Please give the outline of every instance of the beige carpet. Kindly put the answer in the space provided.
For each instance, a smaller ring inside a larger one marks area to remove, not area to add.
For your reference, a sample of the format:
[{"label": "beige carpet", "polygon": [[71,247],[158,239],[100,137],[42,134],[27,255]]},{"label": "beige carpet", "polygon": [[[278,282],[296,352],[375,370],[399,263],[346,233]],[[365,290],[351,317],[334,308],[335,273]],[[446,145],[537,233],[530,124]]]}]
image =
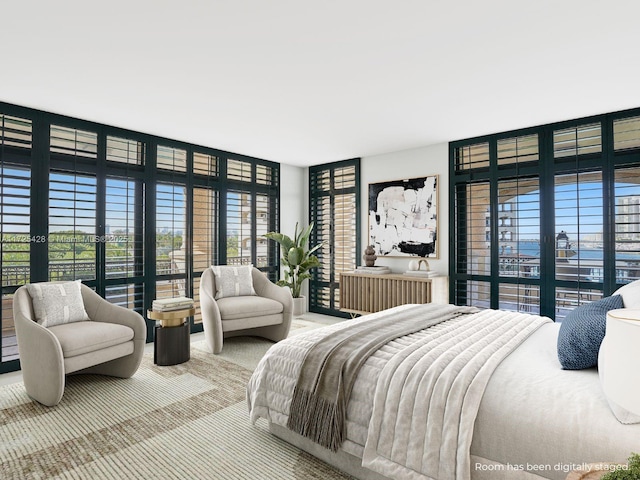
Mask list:
[{"label": "beige carpet", "polygon": [[[268,433],[266,422],[262,420],[253,426],[249,423],[245,395],[245,386],[255,365],[271,343],[264,340],[244,337],[226,341],[222,355],[216,356],[203,351],[201,341],[192,345],[190,361],[177,366],[159,367],[154,365],[150,354],[145,354],[141,368],[130,380],[96,376],[69,376],[62,403],[53,408],[42,407],[28,398],[21,383],[0,387],[0,479],[11,479],[257,479],[345,479],[349,477]],[[296,320],[291,335],[319,326],[313,322]]]}]

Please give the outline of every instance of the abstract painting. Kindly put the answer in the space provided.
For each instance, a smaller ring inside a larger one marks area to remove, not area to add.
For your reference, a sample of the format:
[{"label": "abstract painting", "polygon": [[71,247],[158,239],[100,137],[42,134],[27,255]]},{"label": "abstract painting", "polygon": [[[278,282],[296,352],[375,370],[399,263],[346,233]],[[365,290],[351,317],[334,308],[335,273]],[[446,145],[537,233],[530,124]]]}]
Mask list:
[{"label": "abstract painting", "polygon": [[369,244],[374,246],[377,256],[414,256],[432,258],[437,258],[437,191],[438,175],[433,175],[414,179],[400,180],[369,184]]}]

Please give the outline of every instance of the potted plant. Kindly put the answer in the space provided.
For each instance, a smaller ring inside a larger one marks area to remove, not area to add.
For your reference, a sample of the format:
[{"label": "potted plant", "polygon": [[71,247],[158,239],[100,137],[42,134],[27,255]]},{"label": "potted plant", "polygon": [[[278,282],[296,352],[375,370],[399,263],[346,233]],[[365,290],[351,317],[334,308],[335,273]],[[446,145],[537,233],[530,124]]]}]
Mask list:
[{"label": "potted plant", "polygon": [[321,243],[310,249],[307,248],[309,237],[314,226],[313,222],[298,233],[298,223],[296,223],[293,239],[288,236],[281,233],[271,232],[264,234],[266,238],[273,240],[280,244],[282,256],[281,261],[285,268],[284,273],[284,278],[276,282],[280,286],[286,286],[290,288],[294,301],[294,315],[300,315],[306,311],[306,298],[300,294],[301,289],[303,282],[311,277],[309,270],[320,265],[318,258],[312,254],[324,244]]},{"label": "potted plant", "polygon": [[618,469],[614,465],[609,467],[608,473],[601,477],[604,480],[634,480],[640,478],[640,455],[636,453],[632,453],[628,460],[628,465],[617,465]]}]

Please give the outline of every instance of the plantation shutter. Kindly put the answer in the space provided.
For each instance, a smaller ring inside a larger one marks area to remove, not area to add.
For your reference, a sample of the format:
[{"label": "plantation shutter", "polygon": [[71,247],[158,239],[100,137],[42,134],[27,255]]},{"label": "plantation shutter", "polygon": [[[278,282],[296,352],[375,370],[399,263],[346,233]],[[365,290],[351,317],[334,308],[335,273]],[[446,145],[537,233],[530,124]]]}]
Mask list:
[{"label": "plantation shutter", "polygon": [[50,176],[49,203],[49,281],[66,280],[96,280],[96,177],[69,172],[51,171]]},{"label": "plantation shutter", "polygon": [[30,252],[31,248],[30,227],[30,214],[31,176],[29,164],[31,151],[32,125],[29,120],[0,114],[0,268],[2,279],[2,308],[0,312],[1,339],[0,344],[0,360],[4,362],[18,359],[18,352],[13,319],[12,299],[14,290],[30,281]]},{"label": "plantation shutter", "polygon": [[640,261],[636,261],[640,255],[640,167],[619,168],[615,170],[615,200],[615,214],[614,218],[615,226],[615,275],[617,283],[627,283],[640,279]]},{"label": "plantation shutter", "polygon": [[2,340],[0,351],[3,362],[18,358],[18,353],[14,327],[12,295],[16,288],[27,283],[30,279],[30,169],[15,167],[4,162],[0,162],[0,203],[1,217],[0,230],[1,240],[0,247],[2,279],[2,305],[0,321],[2,328]]},{"label": "plantation shutter", "polygon": [[142,181],[123,177],[113,177],[109,176],[106,181],[105,218],[105,278],[109,280],[109,284],[105,288],[105,298],[111,302],[142,313],[144,307],[143,298],[144,236],[144,223],[142,203]]},{"label": "plantation shutter", "polygon": [[218,192],[210,188],[193,187],[193,268],[194,274],[193,295],[195,302],[196,312],[194,316],[194,323],[201,323],[202,319],[199,298],[200,278],[202,274],[209,266],[218,264],[217,246],[218,232]]},{"label": "plantation shutter", "polygon": [[187,239],[186,232],[186,187],[179,183],[157,183],[156,192],[156,273],[157,277],[156,288],[156,299],[186,296],[186,243]]},{"label": "plantation shutter", "polygon": [[111,136],[107,136],[107,145],[106,160],[109,162],[116,162],[120,164],[135,165],[143,165],[145,160],[145,144],[139,141]]},{"label": "plantation shutter", "polygon": [[227,210],[226,214],[227,222],[227,236],[226,253],[227,257],[226,261],[227,265],[247,265],[252,263],[252,230],[253,220],[251,212],[252,200],[252,194],[247,192],[239,191],[229,191],[227,194]]},{"label": "plantation shutter", "polygon": [[186,160],[187,154],[186,150],[159,145],[157,148],[157,168],[159,169],[180,172],[186,172]]},{"label": "plantation shutter", "polygon": [[67,156],[97,159],[97,133],[66,127],[55,125],[51,125],[50,132],[50,152],[53,154],[59,154]]},{"label": "plantation shutter", "polygon": [[335,315],[340,315],[339,281],[341,273],[353,271],[357,265],[360,249],[358,243],[360,234],[359,203],[359,159],[346,161],[310,168],[310,221],[315,224],[310,241],[310,248],[320,243],[324,244],[316,253],[321,265],[312,271],[312,277],[310,283],[310,311]]}]

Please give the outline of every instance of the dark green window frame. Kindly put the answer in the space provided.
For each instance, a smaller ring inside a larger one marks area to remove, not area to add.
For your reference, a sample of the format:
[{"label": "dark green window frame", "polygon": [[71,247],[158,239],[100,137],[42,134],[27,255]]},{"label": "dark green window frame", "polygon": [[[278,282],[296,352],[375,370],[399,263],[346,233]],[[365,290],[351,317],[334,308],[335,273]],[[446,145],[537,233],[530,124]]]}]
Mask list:
[{"label": "dark green window frame", "polygon": [[[197,284],[206,264],[224,264],[231,260],[227,255],[227,242],[226,197],[228,191],[245,192],[251,196],[250,215],[256,216],[256,198],[259,198],[262,217],[267,224],[259,226],[262,230],[279,231],[280,167],[278,163],[120,128],[0,102],[0,120],[7,116],[29,122],[30,135],[24,134],[10,122],[0,124],[0,167],[7,169],[7,182],[12,181],[12,168],[18,168],[30,174],[29,231],[24,234],[34,239],[47,239],[29,242],[29,260],[20,275],[6,276],[1,258],[3,307],[0,323],[2,327],[2,343],[0,347],[0,373],[19,370],[19,360],[15,353],[15,337],[1,319],[11,319],[11,296],[23,283],[49,280],[51,276],[49,244],[50,197],[61,205],[66,201],[64,192],[50,192],[50,173],[64,173],[67,186],[73,177],[90,178],[95,188],[88,200],[77,200],[81,195],[77,193],[73,204],[84,211],[73,212],[69,225],[81,225],[87,215],[95,209],[95,221],[90,232],[91,236],[107,238],[111,232],[105,220],[115,207],[107,198],[110,186],[120,180],[126,182],[128,213],[136,218],[133,232],[128,232],[126,241],[130,263],[117,274],[107,268],[105,242],[97,241],[82,258],[93,264],[89,271],[76,269],[75,265],[90,240],[73,240],[73,248],[80,253],[71,255],[69,272],[62,272],[64,265],[56,266],[55,278],[80,279],[98,293],[117,303],[124,303],[144,315],[156,296],[156,282],[176,282],[184,294],[197,298]],[[156,213],[158,208],[157,185],[173,184],[184,193],[184,228],[180,268],[161,272],[157,270],[156,238],[157,234]],[[202,212],[194,211],[194,193],[210,190],[215,203],[206,213],[210,218],[211,231],[206,236],[207,250],[194,267],[194,248],[194,234],[201,234],[202,230],[194,229],[193,220]],[[241,262],[254,264],[275,281],[279,270],[279,259],[275,247],[266,247],[266,241],[260,244],[262,255],[258,265],[256,253],[259,232],[254,221],[247,240],[251,256]],[[244,174],[227,177],[228,162],[242,163]],[[202,331],[202,325],[191,318],[191,332]],[[153,341],[153,322],[148,321],[147,341]],[[3,252],[15,246],[3,241]],[[88,188],[83,184],[74,188],[79,191]],[[158,166],[158,146],[162,157]]]},{"label": "dark green window frame", "polygon": [[[570,308],[609,295],[619,287],[639,277],[628,255],[640,255],[640,217],[633,216],[620,206],[629,190],[628,201],[638,202],[640,178],[640,108],[622,111],[457,141],[449,143],[450,259],[450,302],[458,304],[471,304],[491,308],[504,308],[541,314],[560,321]],[[508,211],[514,204],[514,210],[538,209],[537,230],[539,254],[521,251],[519,229],[532,231],[534,213],[523,219]],[[586,254],[600,249],[602,259],[586,261]],[[509,244],[517,245],[517,251],[508,252]],[[621,234],[625,228],[631,233]]]},{"label": "dark green window frame", "polygon": [[[347,318],[348,314],[340,311],[339,298],[340,272],[355,270],[361,253],[360,244],[361,229],[360,224],[360,158],[347,160],[309,167],[309,218],[315,225],[310,238],[310,246],[323,242],[325,246],[316,252],[322,265],[313,271],[309,284],[309,308],[312,312]],[[342,239],[338,231],[343,222],[349,226],[349,231],[343,230]],[[351,222],[345,222],[345,215],[350,215]],[[349,206],[345,205],[345,200],[350,201]]]}]

